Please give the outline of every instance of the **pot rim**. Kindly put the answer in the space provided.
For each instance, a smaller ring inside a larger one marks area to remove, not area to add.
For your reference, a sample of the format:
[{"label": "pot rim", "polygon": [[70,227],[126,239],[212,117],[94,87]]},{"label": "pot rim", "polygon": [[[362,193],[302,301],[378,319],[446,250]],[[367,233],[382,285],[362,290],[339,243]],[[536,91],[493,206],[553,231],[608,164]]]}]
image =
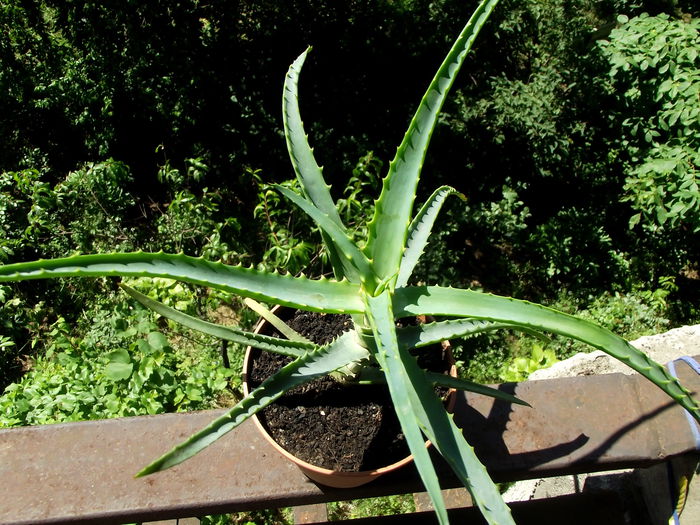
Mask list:
[{"label": "pot rim", "polygon": [[[413,461],[413,455],[411,454],[392,464],[375,469],[359,471],[345,471],[328,469],[311,464],[295,456],[282,447],[267,431],[255,413],[252,417],[256,426],[268,442],[279,452],[294,463],[301,467],[318,473],[324,475],[329,475],[353,478],[357,477],[378,476],[401,467]],[[247,347],[243,364],[243,391],[245,396],[250,393],[248,383],[247,372],[251,354],[254,349],[253,347]],[[426,446],[430,446],[430,442],[426,441]]]},{"label": "pot rim", "polygon": [[[345,471],[328,469],[314,465],[303,460],[292,454],[285,449],[269,434],[256,414],[251,417],[258,430],[268,443],[272,445],[274,449],[300,468],[305,474],[313,480],[331,487],[344,488],[352,488],[366,483],[382,475],[400,468],[412,462],[414,458],[411,454],[391,464],[374,469],[359,471]],[[252,352],[257,349],[249,345],[246,349],[243,363],[242,384],[244,395],[247,396],[250,392],[248,382],[248,372]],[[457,372],[449,342],[443,341],[443,347],[452,362],[449,373],[456,378]],[[448,389],[446,410],[452,412],[456,400],[455,389]],[[260,333],[268,322],[261,318],[255,326],[254,333]],[[273,313],[284,307],[280,304],[271,309]],[[431,442],[426,439],[425,444],[426,448],[431,446]],[[328,480],[339,480],[334,482]]]}]

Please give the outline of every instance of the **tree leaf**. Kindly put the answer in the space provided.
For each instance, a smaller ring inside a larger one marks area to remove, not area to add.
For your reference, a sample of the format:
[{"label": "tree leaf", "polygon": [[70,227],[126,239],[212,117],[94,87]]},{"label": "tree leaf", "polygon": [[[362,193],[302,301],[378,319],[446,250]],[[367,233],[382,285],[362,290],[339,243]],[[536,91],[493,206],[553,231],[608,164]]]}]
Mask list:
[{"label": "tree leaf", "polygon": [[150,332],[147,336],[148,343],[152,349],[158,350],[162,350],[170,345],[167,339],[162,333],[158,332]]}]

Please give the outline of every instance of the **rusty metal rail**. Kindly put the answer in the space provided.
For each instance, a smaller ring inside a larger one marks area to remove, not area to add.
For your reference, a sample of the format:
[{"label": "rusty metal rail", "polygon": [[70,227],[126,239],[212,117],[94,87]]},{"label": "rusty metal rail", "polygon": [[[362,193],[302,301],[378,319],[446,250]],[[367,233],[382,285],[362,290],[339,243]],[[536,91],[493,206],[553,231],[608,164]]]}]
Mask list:
[{"label": "rusty metal rail", "polygon": [[[340,490],[317,486],[281,457],[258,435],[253,424],[245,424],[188,462],[162,473],[136,480],[131,476],[143,466],[213,419],[219,411],[207,411],[0,430],[0,478],[3,488],[0,504],[0,524],[41,523],[124,523],[304,504],[421,491],[421,487],[413,467],[360,488]],[[646,466],[695,451],[695,443],[682,409],[671,402],[658,388],[637,376],[614,374],[499,385],[530,403],[532,408],[514,406],[477,395],[460,395],[454,416],[496,480],[510,480]],[[680,379],[694,392],[700,391],[700,378],[684,366],[680,366]],[[446,467],[437,460],[446,487],[458,485]]]}]

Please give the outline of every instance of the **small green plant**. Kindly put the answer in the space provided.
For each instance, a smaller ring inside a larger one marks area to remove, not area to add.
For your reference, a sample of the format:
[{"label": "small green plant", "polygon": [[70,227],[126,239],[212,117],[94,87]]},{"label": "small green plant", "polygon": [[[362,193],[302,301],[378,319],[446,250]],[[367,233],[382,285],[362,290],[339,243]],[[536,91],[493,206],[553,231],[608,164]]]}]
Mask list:
[{"label": "small green plant", "polygon": [[369,498],[356,500],[332,502],[327,505],[329,518],[332,521],[339,521],[378,516],[405,514],[415,512],[415,505],[412,493],[411,494],[396,495],[378,498]]},{"label": "small green plant", "polygon": [[[456,191],[446,185],[437,189],[413,216],[414,200],[427,148],[445,98],[479,31],[495,7],[497,0],[483,0],[460,34],[428,88],[385,175],[364,242],[354,243],[335,205],[307,139],[299,112],[297,86],[308,49],[294,61],[288,72],[283,91],[284,128],[291,159],[302,195],[283,185],[275,188],[307,214],[318,225],[336,277],[316,279],[218,263],[179,254],[137,252],[89,255],[0,266],[0,282],[72,276],[127,276],[172,278],[233,293],[256,300],[312,311],[351,314],[355,328],[323,347],[298,339],[292,340],[259,335],[203,321],[154,300],[127,286],[122,287],[130,296],[169,319],[217,337],[292,356],[296,359],[265,381],[228,412],[138,473],[141,477],[173,466],[193,456],[292,388],[323,375],[342,372],[345,382],[367,378],[387,383],[405,437],[422,480],[432,500],[439,522],[449,523],[437,475],[424,441],[427,437],[468,489],[489,524],[513,523],[510,511],[495,485],[436,394],[434,384],[478,392],[514,403],[526,404],[515,397],[466,380],[456,379],[421,369],[410,351],[447,339],[507,328],[532,333],[553,333],[580,340],[619,359],[650,379],[700,421],[700,408],[685,389],[666,370],[617,335],[590,322],[528,302],[464,289],[408,284],[444,201]],[[396,320],[420,315],[444,316],[448,319],[421,325],[397,327]]]},{"label": "small green plant", "polygon": [[537,370],[549,367],[558,361],[554,350],[546,347],[539,343],[535,343],[532,347],[529,355],[515,357],[508,365],[503,367],[499,375],[501,380],[507,382],[518,382],[527,379],[529,375]]},{"label": "small green plant", "polygon": [[383,162],[375,156],[373,152],[369,152],[358,161],[346,186],[343,198],[338,199],[336,203],[340,217],[349,230],[352,238],[357,242],[363,242],[367,237],[367,225],[374,211],[374,203],[373,196],[377,194],[381,186],[381,172],[383,168]]}]

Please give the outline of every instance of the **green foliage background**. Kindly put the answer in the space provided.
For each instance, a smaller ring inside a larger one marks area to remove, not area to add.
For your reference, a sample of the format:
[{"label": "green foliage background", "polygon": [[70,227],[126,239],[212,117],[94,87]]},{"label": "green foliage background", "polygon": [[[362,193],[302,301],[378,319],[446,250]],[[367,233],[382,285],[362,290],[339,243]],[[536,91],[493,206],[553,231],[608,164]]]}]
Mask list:
[{"label": "green foliage background", "polygon": [[[348,2],[181,0],[106,2],[67,0],[5,0],[0,11],[0,263],[110,250],[165,250],[312,275],[327,273],[329,264],[310,221],[284,203],[271,184],[295,185],[283,138],[279,93],[288,64],[308,45],[314,46],[304,73],[301,104],[308,131],[345,222],[362,235],[381,176],[435,67],[472,8],[460,0],[353,0]],[[440,119],[426,167],[426,190],[448,183],[467,196],[467,203],[450,201],[417,273],[424,282],[459,285],[542,302],[593,320],[629,338],[700,320],[700,153],[700,27],[697,4],[689,0],[502,0],[469,58]],[[0,395],[0,427],[225,406],[236,394],[241,352],[164,322],[124,298],[110,280],[60,280],[0,286]],[[482,381],[520,380],[533,370],[584,349],[555,339],[548,342],[507,334],[455,342],[464,374]],[[231,298],[159,280],[130,283],[144,293],[195,315],[250,325],[253,317]],[[244,522],[257,518],[241,516],[212,522]]]},{"label": "green foliage background", "polygon": [[[0,8],[0,263],[110,250],[165,250],[312,275],[327,273],[329,265],[309,220],[282,202],[272,183],[295,187],[282,133],[279,92],[288,64],[308,45],[314,45],[303,79],[302,113],[344,220],[362,236],[380,177],[432,72],[472,8],[457,0],[314,2],[162,0],[124,3],[65,0],[6,0]],[[429,189],[448,183],[467,196],[467,203],[451,201],[417,272],[423,282],[458,285],[543,302],[592,319],[631,338],[700,319],[700,193],[697,176],[700,146],[700,43],[697,5],[689,0],[502,0],[470,57],[441,116],[425,171]],[[0,286],[0,391],[0,426],[202,408],[224,403],[235,394],[237,348],[228,348],[233,368],[226,368],[219,345],[162,322],[124,299],[109,280],[63,280]],[[485,381],[521,379],[532,369],[582,350],[577,345],[504,336],[456,342],[466,375]],[[136,283],[142,291],[192,313],[249,324],[253,319],[232,298],[163,282]]]}]

